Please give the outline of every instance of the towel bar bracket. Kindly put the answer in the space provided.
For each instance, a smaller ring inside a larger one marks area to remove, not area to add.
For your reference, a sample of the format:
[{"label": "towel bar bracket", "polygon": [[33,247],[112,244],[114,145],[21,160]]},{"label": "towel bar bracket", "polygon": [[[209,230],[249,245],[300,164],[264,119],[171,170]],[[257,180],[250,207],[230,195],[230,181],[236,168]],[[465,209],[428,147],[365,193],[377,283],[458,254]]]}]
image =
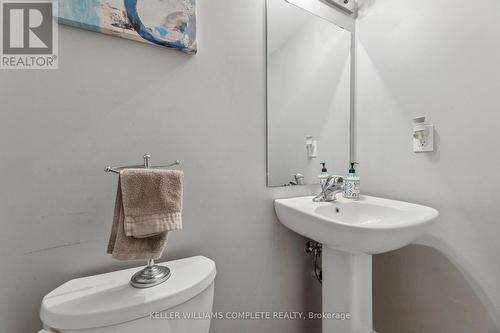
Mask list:
[{"label": "towel bar bracket", "polygon": [[[165,266],[155,265],[154,260],[152,259],[148,259],[147,266],[133,275],[130,281],[131,286],[142,289],[153,287],[158,285],[168,280],[171,275],[171,270]],[[120,167],[114,167],[108,166],[104,168],[105,172],[111,172],[119,174],[121,170],[129,168],[166,168],[181,164],[178,160],[168,165],[158,166],[151,166],[151,155],[147,153],[143,157],[144,161],[144,165],[139,165]]]}]

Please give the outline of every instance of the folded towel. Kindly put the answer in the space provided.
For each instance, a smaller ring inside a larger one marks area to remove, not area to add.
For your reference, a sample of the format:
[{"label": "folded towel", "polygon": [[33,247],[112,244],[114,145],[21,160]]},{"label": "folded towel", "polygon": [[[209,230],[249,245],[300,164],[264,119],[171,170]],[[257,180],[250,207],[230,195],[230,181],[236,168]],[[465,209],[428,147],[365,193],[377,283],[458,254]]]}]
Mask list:
[{"label": "folded towel", "polygon": [[182,185],[183,175],[182,171],[151,169],[128,169],[121,172],[120,177],[121,182],[123,207],[125,217],[125,234],[130,237],[140,238],[144,238],[160,234],[166,231],[170,231],[182,229],[182,201],[183,189]]},{"label": "folded towel", "polygon": [[[152,259],[159,259],[166,245],[168,231],[178,229],[182,227],[180,215],[182,208],[182,183],[183,173],[179,171],[151,170],[142,169],[130,169],[122,171],[120,175],[116,197],[113,223],[107,251],[114,259],[121,260]],[[132,231],[138,231],[138,237],[127,236],[125,230],[126,218],[124,197],[126,192],[127,198],[127,209],[132,218],[131,222],[138,220],[138,228],[132,227]],[[155,199],[149,191],[162,193],[164,200]],[[153,227],[143,228],[145,220],[152,221]],[[161,222],[157,224],[152,216],[161,216]],[[162,212],[159,201],[163,201],[163,206],[166,210]],[[147,174],[156,181],[145,180]],[[140,210],[140,201],[144,204],[142,212]],[[151,209],[154,213],[148,213],[146,209]],[[146,218],[133,219],[141,216]],[[151,235],[145,239],[145,235]],[[126,182],[126,189],[123,187]],[[158,178],[158,174],[163,175]],[[135,177],[132,175],[140,175]]]}]

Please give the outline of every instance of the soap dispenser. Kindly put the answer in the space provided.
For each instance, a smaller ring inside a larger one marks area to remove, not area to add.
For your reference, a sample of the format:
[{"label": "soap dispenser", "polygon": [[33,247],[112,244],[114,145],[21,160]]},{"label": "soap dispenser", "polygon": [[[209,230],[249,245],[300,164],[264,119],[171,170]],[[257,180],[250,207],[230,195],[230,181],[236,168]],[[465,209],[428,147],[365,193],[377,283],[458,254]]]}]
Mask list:
[{"label": "soap dispenser", "polygon": [[357,162],[351,162],[349,172],[346,176],[344,180],[344,187],[343,196],[348,199],[356,200],[359,199],[360,193],[360,178],[358,174],[356,172],[356,165],[360,164]]},{"label": "soap dispenser", "polygon": [[320,179],[320,184],[323,185],[325,184],[327,180],[330,175],[326,167],[326,163],[324,162],[323,162],[319,164],[323,165],[322,166],[321,172],[318,177],[319,181]]}]

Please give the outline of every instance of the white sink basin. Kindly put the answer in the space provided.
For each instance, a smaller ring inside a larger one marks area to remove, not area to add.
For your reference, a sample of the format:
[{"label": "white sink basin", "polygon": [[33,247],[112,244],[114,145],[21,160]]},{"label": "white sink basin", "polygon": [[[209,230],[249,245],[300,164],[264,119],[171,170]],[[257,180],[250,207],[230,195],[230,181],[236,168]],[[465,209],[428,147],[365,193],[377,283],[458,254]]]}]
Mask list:
[{"label": "white sink basin", "polygon": [[279,220],[288,228],[300,234],[332,248],[350,252],[372,254],[382,253],[400,248],[409,244],[417,238],[425,233],[426,229],[438,215],[437,210],[425,206],[398,201],[367,196],[361,196],[359,201],[345,199],[340,194],[335,202],[313,202],[311,197],[303,197],[275,200],[275,207]]},{"label": "white sink basin", "polygon": [[323,313],[338,313],[347,312],[350,316],[350,320],[335,320],[322,318],[322,333],[340,332],[345,333],[373,333],[372,284],[372,255],[397,249],[409,244],[423,234],[438,214],[435,209],[410,203],[367,196],[361,196],[359,202],[345,199],[338,195],[338,200],[333,202],[312,202],[313,197],[303,197],[275,200],[275,207],[279,220],[288,228],[300,234],[323,244],[322,251],[322,293]]}]

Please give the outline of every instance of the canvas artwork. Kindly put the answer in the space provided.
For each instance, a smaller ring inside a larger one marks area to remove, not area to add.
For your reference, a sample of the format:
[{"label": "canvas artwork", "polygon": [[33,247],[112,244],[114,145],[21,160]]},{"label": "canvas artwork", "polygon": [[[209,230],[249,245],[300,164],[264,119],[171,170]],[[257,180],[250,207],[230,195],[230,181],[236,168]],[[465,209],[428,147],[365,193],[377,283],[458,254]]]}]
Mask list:
[{"label": "canvas artwork", "polygon": [[59,0],[58,19],[59,23],[151,44],[177,49],[189,54],[193,54],[197,52],[196,37],[196,0]]}]

